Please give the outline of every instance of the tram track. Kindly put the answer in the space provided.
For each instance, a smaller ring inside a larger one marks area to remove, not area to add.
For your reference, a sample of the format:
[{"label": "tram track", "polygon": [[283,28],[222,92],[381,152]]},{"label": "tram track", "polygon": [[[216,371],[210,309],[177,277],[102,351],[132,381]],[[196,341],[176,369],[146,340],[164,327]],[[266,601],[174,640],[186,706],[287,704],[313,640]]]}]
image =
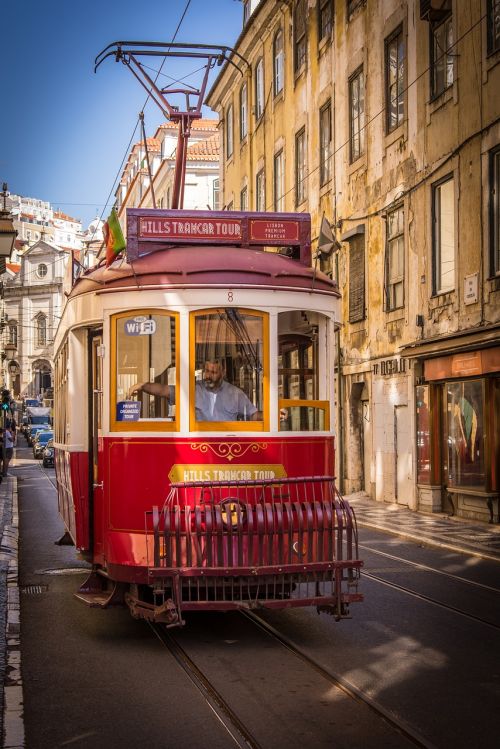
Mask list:
[{"label": "tram track", "polygon": [[[403,563],[421,571],[431,573],[451,579],[455,581],[493,593],[500,594],[500,588],[498,588],[471,580],[467,578],[417,562],[410,560],[361,544],[358,545],[360,549],[399,563]],[[366,575],[365,570],[361,574]]]},{"label": "tram track", "polygon": [[[288,638],[254,612],[242,610],[239,614],[279,645],[327,682],[329,686],[334,688],[355,702],[369,709],[374,716],[382,722],[396,735],[407,741],[408,745],[424,749],[435,749],[434,745],[403,721],[399,719],[367,694],[337,674],[326,668],[298,647]],[[204,699],[216,717],[223,725],[236,746],[246,749],[261,749],[262,744],[246,726],[226,700],[211,682],[209,678],[193,660],[179,642],[175,635],[163,625],[154,624],[149,622],[148,625],[161,642],[165,646],[196,688],[200,691]]]},{"label": "tram track", "polygon": [[208,678],[193,661],[175,637],[162,625],[148,622],[149,626],[158,639],[166,646],[173,657],[186,674],[195,687],[200,691],[204,699],[216,717],[224,727],[236,746],[242,749],[262,749],[261,745],[235,713],[221,694],[213,685]]}]

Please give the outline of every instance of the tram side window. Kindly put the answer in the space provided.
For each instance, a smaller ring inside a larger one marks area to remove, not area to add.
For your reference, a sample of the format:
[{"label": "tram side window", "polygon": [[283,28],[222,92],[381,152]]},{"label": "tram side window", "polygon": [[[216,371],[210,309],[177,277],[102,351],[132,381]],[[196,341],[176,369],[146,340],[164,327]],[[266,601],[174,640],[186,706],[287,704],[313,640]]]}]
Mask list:
[{"label": "tram side window", "polygon": [[194,375],[191,391],[191,401],[194,405],[191,422],[192,429],[217,429],[230,422],[240,422],[239,429],[263,429],[266,389],[266,359],[267,315],[235,308],[223,308],[193,313],[192,360]]},{"label": "tram side window", "polygon": [[325,398],[326,383],[320,379],[319,349],[321,345],[325,348],[326,317],[314,312],[296,310],[280,313],[278,319],[278,375],[280,422],[280,431],[321,431],[330,429],[329,402]]},{"label": "tram side window", "polygon": [[131,422],[143,422],[159,421],[171,428],[175,428],[176,412],[175,397],[177,364],[176,359],[177,315],[161,312],[135,311],[117,315],[114,322],[115,330],[115,362],[116,372],[114,406],[114,428],[131,428]]}]

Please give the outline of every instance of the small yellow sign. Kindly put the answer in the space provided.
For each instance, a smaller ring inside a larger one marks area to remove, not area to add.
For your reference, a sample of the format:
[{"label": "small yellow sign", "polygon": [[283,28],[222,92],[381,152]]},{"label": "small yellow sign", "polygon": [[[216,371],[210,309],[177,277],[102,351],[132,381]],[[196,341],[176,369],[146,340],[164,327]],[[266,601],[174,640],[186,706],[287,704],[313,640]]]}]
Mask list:
[{"label": "small yellow sign", "polygon": [[170,483],[186,482],[243,481],[258,481],[268,479],[275,479],[286,478],[287,474],[282,464],[242,464],[229,466],[226,464],[174,464],[169,474]]}]

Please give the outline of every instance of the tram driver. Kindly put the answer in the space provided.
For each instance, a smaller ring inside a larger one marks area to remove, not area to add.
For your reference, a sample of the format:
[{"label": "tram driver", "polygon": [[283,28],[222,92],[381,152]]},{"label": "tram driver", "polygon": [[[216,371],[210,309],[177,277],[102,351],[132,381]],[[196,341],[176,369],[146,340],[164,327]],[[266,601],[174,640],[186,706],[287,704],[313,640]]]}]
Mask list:
[{"label": "tram driver", "polygon": [[[195,408],[197,421],[221,421],[252,420],[257,421],[262,419],[262,414],[240,388],[228,382],[225,378],[225,365],[221,359],[205,361],[202,379],[196,382]],[[133,385],[129,392],[129,396],[142,392],[155,396],[166,397],[172,406],[175,402],[175,388],[167,384],[150,382]]]}]

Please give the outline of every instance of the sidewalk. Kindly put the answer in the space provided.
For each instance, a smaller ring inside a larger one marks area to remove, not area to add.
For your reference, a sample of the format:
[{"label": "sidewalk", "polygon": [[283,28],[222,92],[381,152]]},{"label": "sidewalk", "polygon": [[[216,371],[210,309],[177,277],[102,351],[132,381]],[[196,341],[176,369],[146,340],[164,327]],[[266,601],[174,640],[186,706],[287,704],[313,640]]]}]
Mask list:
[{"label": "sidewalk", "polygon": [[3,708],[0,712],[1,746],[5,749],[21,749],[24,745],[23,706],[20,643],[20,607],[18,577],[18,529],[19,525],[17,487],[17,478],[13,476],[3,477],[0,489],[0,626],[0,692]]},{"label": "sidewalk", "polygon": [[390,533],[424,545],[433,546],[471,555],[493,561],[500,561],[500,524],[489,524],[476,521],[470,521],[443,513],[430,514],[413,511],[402,505],[376,502],[363,493],[359,492],[345,497],[354,509],[359,527],[368,527]]}]

